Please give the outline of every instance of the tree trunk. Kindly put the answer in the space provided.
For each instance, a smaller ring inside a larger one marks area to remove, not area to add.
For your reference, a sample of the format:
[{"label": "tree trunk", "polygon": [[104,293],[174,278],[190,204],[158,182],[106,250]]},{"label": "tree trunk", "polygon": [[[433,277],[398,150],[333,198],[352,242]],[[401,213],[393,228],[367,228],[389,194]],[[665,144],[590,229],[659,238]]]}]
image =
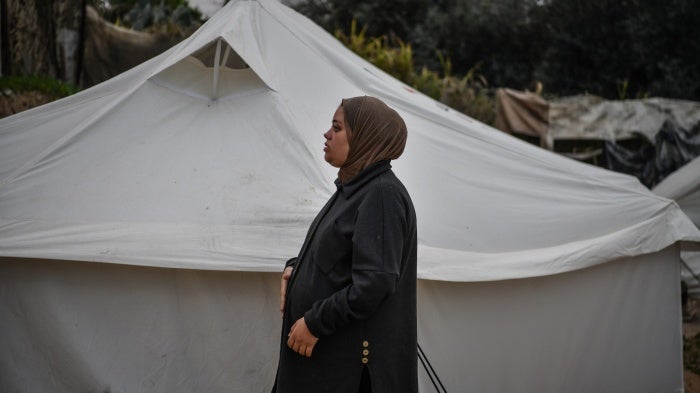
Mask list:
[{"label": "tree trunk", "polygon": [[85,0],[1,0],[3,7],[2,22],[2,74],[7,75],[40,75],[53,77],[69,83],[76,84],[80,77],[82,58],[82,44],[84,32]]},{"label": "tree trunk", "polygon": [[0,0],[0,76],[9,75],[11,74],[10,60],[9,27],[7,0]]}]

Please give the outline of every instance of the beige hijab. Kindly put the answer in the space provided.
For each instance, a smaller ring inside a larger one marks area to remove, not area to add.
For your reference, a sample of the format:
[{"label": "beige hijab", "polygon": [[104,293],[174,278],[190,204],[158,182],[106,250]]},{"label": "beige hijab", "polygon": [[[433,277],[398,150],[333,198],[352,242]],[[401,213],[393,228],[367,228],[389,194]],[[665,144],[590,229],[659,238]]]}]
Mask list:
[{"label": "beige hijab", "polygon": [[341,105],[344,113],[345,125],[349,147],[348,157],[339,170],[339,178],[342,183],[346,183],[351,180],[363,169],[376,162],[389,159],[397,159],[404,150],[407,138],[407,129],[405,123],[398,113],[379,99],[367,96],[343,99]]}]

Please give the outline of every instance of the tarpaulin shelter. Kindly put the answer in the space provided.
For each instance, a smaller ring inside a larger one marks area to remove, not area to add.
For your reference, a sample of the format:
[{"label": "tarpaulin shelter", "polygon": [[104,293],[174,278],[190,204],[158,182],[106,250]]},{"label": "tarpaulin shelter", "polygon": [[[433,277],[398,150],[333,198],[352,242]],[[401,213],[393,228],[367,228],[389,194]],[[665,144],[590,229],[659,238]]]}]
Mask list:
[{"label": "tarpaulin shelter", "polygon": [[436,376],[447,391],[593,392],[681,391],[682,379],[678,241],[700,241],[700,233],[674,202],[649,192],[636,179],[579,163],[530,145],[473,120],[418,93],[353,54],[314,23],[273,0],[232,1],[188,39],[146,63],[76,95],[0,120],[0,366],[0,391],[221,392],[269,392],[274,376],[280,332],[278,285],[284,259],[297,254],[308,225],[334,190],[335,171],[322,160],[323,135],[341,98],[365,94],[378,96],[403,115],[409,130],[408,146],[393,167],[412,195],[418,218],[419,237],[418,330],[422,351],[421,392],[436,391]]},{"label": "tarpaulin shelter", "polygon": [[671,173],[700,154],[700,102],[663,98],[630,99],[626,100],[606,100],[596,96],[584,95],[559,98],[549,101],[534,93],[503,88],[496,91],[496,127],[502,131],[516,135],[548,149],[570,157],[606,168],[638,177],[650,189]]}]

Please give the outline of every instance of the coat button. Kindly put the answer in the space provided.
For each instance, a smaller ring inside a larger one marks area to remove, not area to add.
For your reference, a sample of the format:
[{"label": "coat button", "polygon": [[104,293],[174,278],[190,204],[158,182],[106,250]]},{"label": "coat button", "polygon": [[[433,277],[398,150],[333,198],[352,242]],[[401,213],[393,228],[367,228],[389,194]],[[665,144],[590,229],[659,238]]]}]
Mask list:
[{"label": "coat button", "polygon": [[368,358],[364,357],[363,357],[361,361],[362,361],[363,364],[367,364],[368,362]]},{"label": "coat button", "polygon": [[366,348],[369,346],[369,342],[365,340],[364,342],[363,340],[362,346]]},{"label": "coat button", "polygon": [[365,356],[369,355],[369,351],[368,349],[364,349],[362,352],[364,356]]}]

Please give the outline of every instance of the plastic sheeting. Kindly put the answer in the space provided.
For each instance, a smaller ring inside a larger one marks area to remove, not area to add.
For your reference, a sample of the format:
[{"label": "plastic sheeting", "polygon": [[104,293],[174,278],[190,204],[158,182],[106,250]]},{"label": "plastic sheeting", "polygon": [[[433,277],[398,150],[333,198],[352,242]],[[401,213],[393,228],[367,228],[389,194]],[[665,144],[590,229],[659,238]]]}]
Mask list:
[{"label": "plastic sheeting", "polygon": [[[610,101],[591,95],[566,97],[549,102],[537,94],[506,89],[498,89],[496,96],[496,127],[505,132],[537,137],[543,147],[556,151],[561,150],[555,146],[557,141],[574,142],[582,152],[561,151],[565,155],[585,160],[603,154],[598,165],[608,169],[635,176],[646,186],[651,188],[671,173],[700,154],[700,103],[687,101],[659,98],[636,100]],[[593,140],[602,142],[602,148],[592,149],[587,143]]]},{"label": "plastic sheeting", "polygon": [[[201,271],[80,262],[0,259],[0,347],[0,392],[161,392],[178,393],[201,392],[269,393],[276,369],[280,328],[277,293],[279,282],[278,273]],[[676,246],[659,252],[553,276],[491,282],[452,282],[420,280],[418,286],[418,342],[447,392],[573,392],[682,392],[681,333],[678,264],[668,262],[679,254]],[[436,392],[425,369],[419,365],[420,392]]]},{"label": "plastic sheeting", "polygon": [[700,122],[700,103],[691,101],[662,98],[656,98],[621,100],[612,101],[593,96],[572,96],[555,100],[550,105],[548,133],[553,140],[560,139],[598,139],[614,141],[628,139],[641,135],[648,141],[654,142],[656,135],[667,121],[680,128],[690,130]]},{"label": "plastic sheeting", "polygon": [[666,177],[696,157],[700,155],[700,123],[694,128],[690,130],[681,128],[673,123],[666,121],[655,136],[654,143],[643,140],[642,148],[634,149],[627,148],[613,141],[606,141],[604,146],[603,153],[605,157],[606,168],[635,176],[647,187],[652,188]]},{"label": "plastic sheeting", "polygon": [[502,88],[496,91],[496,120],[497,128],[508,133],[514,132],[542,138],[542,144],[552,150],[554,141],[563,139],[574,140],[582,140],[591,139],[617,141],[629,139],[640,136],[654,144],[656,135],[663,127],[665,123],[670,123],[679,128],[691,130],[700,122],[700,103],[690,101],[662,98],[632,99],[626,100],[606,100],[598,96],[588,95],[569,96],[546,101],[538,94]]}]

